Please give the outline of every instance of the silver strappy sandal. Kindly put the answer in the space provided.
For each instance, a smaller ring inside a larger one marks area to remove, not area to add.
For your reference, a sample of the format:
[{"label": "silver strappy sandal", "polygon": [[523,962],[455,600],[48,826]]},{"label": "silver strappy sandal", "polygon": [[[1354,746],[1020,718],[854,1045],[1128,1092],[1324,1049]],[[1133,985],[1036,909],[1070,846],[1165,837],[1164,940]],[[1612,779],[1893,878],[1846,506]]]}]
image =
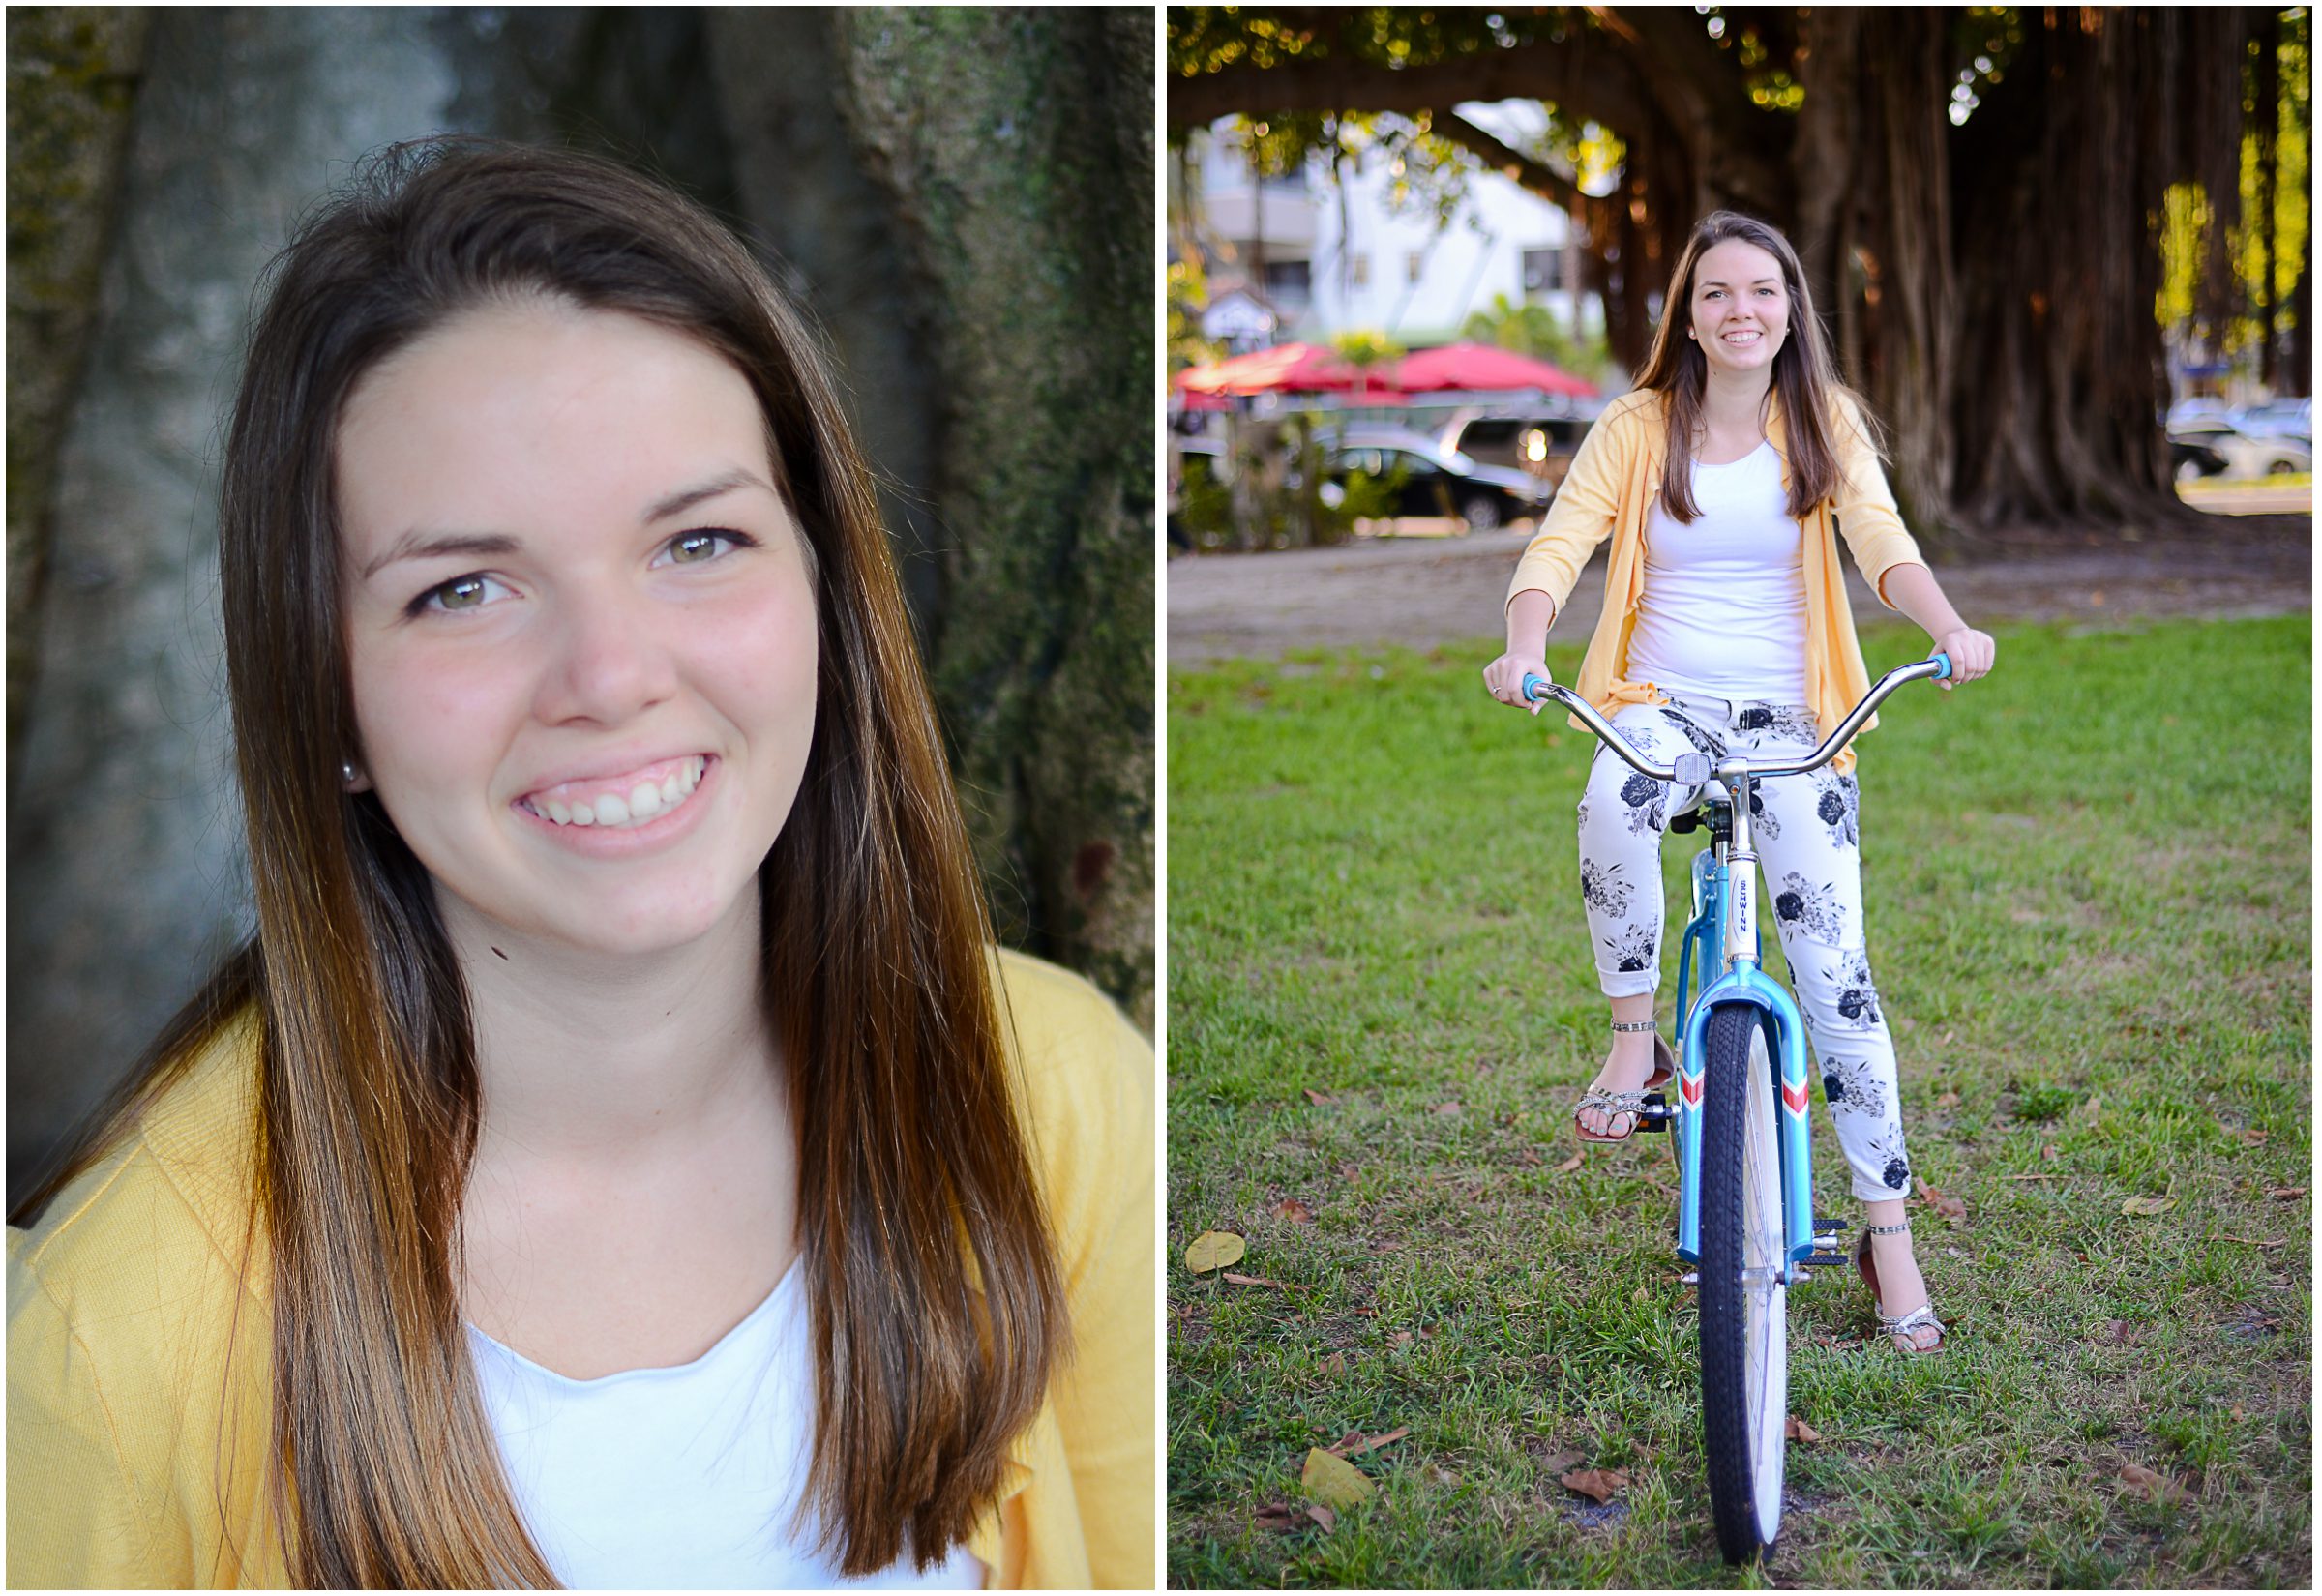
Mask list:
[{"label": "silver strappy sandal", "polygon": [[[1949,1329],[1934,1312],[1931,1301],[1904,1315],[1891,1317],[1885,1314],[1875,1267],[1871,1259],[1871,1234],[1907,1234],[1911,1227],[1907,1224],[1886,1227],[1866,1226],[1858,1244],[1856,1258],[1858,1269],[1874,1297],[1874,1312],[1882,1334],[1890,1337],[1897,1352],[1911,1356],[1932,1355],[1945,1349]],[[1922,1346],[1916,1342],[1916,1332],[1931,1327],[1939,1337],[1933,1345]]]},{"label": "silver strappy sandal", "polygon": [[[1587,1089],[1574,1108],[1574,1122],[1577,1135],[1582,1141],[1611,1144],[1626,1141],[1642,1122],[1650,1099],[1674,1077],[1676,1059],[1666,1041],[1658,1034],[1653,1020],[1630,1022],[1613,1021],[1610,1028],[1618,1032],[1654,1031],[1654,1066],[1641,1089],[1616,1093],[1594,1088]],[[1591,1132],[1579,1117],[1593,1108],[1609,1116],[1626,1115],[1626,1125],[1616,1136]]]}]

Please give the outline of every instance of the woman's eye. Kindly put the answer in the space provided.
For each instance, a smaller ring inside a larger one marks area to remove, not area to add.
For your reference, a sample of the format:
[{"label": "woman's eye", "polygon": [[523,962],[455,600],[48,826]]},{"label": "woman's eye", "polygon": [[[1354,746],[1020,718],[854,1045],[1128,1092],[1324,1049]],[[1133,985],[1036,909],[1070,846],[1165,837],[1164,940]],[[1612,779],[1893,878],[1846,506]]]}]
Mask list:
[{"label": "woman's eye", "polygon": [[699,564],[713,560],[747,542],[739,533],[698,531],[679,535],[667,546],[665,551],[668,564]]},{"label": "woman's eye", "polygon": [[486,575],[470,574],[441,584],[418,596],[410,607],[412,614],[424,611],[454,612],[475,609],[508,593],[505,585]]}]

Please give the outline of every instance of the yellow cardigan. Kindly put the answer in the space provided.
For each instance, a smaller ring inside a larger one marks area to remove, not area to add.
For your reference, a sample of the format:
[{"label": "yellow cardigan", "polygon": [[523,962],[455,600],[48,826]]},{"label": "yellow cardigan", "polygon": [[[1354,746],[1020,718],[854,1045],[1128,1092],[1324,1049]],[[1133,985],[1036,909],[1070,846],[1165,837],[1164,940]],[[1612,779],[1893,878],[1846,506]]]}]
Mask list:
[{"label": "yellow cardigan", "polygon": [[[253,1234],[249,1180],[256,1080],[254,1015],[230,1024],[118,1148],[61,1192],[33,1229],[8,1232],[7,1580],[10,1586],[283,1586],[289,1581],[267,1496],[269,1334],[263,1232]],[[1154,1569],[1155,1229],[1151,1049],[1116,1008],[1080,978],[1021,955],[1000,955],[1036,1148],[1068,1293],[1074,1352],[1039,1415],[1012,1446],[1001,1497],[968,1544],[999,1588],[1152,1587]]]},{"label": "yellow cardigan", "polygon": [[[1584,565],[1608,533],[1613,537],[1605,604],[1573,691],[1607,717],[1622,704],[1666,702],[1655,684],[1626,680],[1628,650],[1645,578],[1645,530],[1651,503],[1660,488],[1667,445],[1665,403],[1657,391],[1636,389],[1609,405],[1588,433],[1539,530],[1527,546],[1510,585],[1508,602],[1527,589],[1546,592],[1561,613]],[[1896,565],[1925,563],[1902,523],[1865,429],[1850,401],[1837,400],[1831,429],[1842,480],[1834,497],[1816,506],[1803,524],[1803,579],[1807,597],[1806,685],[1821,735],[1829,735],[1869,687],[1838,563],[1833,530],[1844,535],[1857,562],[1885,604],[1884,577]],[[1783,486],[1789,488],[1788,454],[1778,393],[1774,396],[1767,438],[1784,460]],[[1840,774],[1853,769],[1852,745],[1832,762]]]}]

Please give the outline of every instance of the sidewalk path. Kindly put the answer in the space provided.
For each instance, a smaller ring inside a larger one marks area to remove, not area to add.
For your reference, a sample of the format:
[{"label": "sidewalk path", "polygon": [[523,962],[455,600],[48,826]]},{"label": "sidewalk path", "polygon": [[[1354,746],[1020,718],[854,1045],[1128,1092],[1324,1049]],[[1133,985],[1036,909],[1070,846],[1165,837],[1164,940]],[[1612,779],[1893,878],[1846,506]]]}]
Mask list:
[{"label": "sidewalk path", "polygon": [[[1325,549],[1172,557],[1166,571],[1169,664],[1181,668],[1227,658],[1274,658],[1295,648],[1355,649],[1392,643],[1421,649],[1498,635],[1507,581],[1530,533],[1520,530],[1443,538],[1388,539]],[[1999,558],[1935,568],[1948,595],[1971,624],[2061,619],[2112,621],[2133,616],[2245,617],[2298,612],[2311,607],[2311,541],[2220,538],[2206,542],[2174,538],[2089,547],[2039,546]],[[1596,625],[1606,566],[1601,551],[1584,573],[1554,633],[1558,641],[1585,642]],[[1858,622],[1889,614],[1849,563],[1847,583]]]}]

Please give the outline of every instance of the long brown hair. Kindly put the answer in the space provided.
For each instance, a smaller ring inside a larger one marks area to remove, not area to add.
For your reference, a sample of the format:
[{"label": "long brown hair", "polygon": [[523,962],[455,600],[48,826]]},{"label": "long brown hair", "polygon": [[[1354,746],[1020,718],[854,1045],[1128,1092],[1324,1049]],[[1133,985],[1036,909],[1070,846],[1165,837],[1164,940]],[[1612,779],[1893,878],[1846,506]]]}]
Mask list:
[{"label": "long brown hair", "polygon": [[1774,356],[1771,390],[1780,399],[1788,447],[1789,515],[1801,519],[1837,490],[1840,475],[1832,428],[1832,403],[1846,399],[1849,425],[1859,425],[1874,450],[1881,448],[1867,404],[1839,380],[1835,361],[1795,251],[1778,229],[1742,213],[1719,210],[1697,222],[1677,259],[1639,387],[1663,394],[1667,409],[1667,451],[1659,498],[1664,511],[1675,520],[1690,524],[1700,514],[1691,488],[1695,440],[1704,425],[1708,359],[1696,340],[1686,335],[1700,256],[1720,243],[1736,239],[1763,249],[1778,260],[1789,304],[1789,331]]},{"label": "long brown hair", "polygon": [[806,1503],[846,1574],[867,1574],[908,1552],[925,1567],[965,1538],[998,1493],[1006,1445],[1036,1415],[1068,1339],[1059,1274],[1011,1078],[984,901],[873,496],[817,342],[743,245],[708,212],[658,183],[602,159],[466,138],[392,146],[305,222],[270,271],[225,449],[220,543],[230,690],[259,930],[172,1024],[81,1153],[21,1206],[29,1214],[113,1141],[233,1014],[254,999],[262,1032],[255,1198],[271,1256],[275,1492],[291,1577],[306,1586],[553,1585],[554,1577],[523,1530],[469,1366],[458,1290],[460,1206],[478,1135],[478,1079],[466,988],[422,868],[373,798],[344,791],[340,762],[359,748],[342,628],[333,440],[342,404],[367,369],[479,303],[539,295],[641,317],[701,341],[747,376],[763,410],[776,480],[812,550],[820,622],[816,731],[799,797],[760,872],[764,984],[799,1128],[798,1212],[819,1396]]}]

